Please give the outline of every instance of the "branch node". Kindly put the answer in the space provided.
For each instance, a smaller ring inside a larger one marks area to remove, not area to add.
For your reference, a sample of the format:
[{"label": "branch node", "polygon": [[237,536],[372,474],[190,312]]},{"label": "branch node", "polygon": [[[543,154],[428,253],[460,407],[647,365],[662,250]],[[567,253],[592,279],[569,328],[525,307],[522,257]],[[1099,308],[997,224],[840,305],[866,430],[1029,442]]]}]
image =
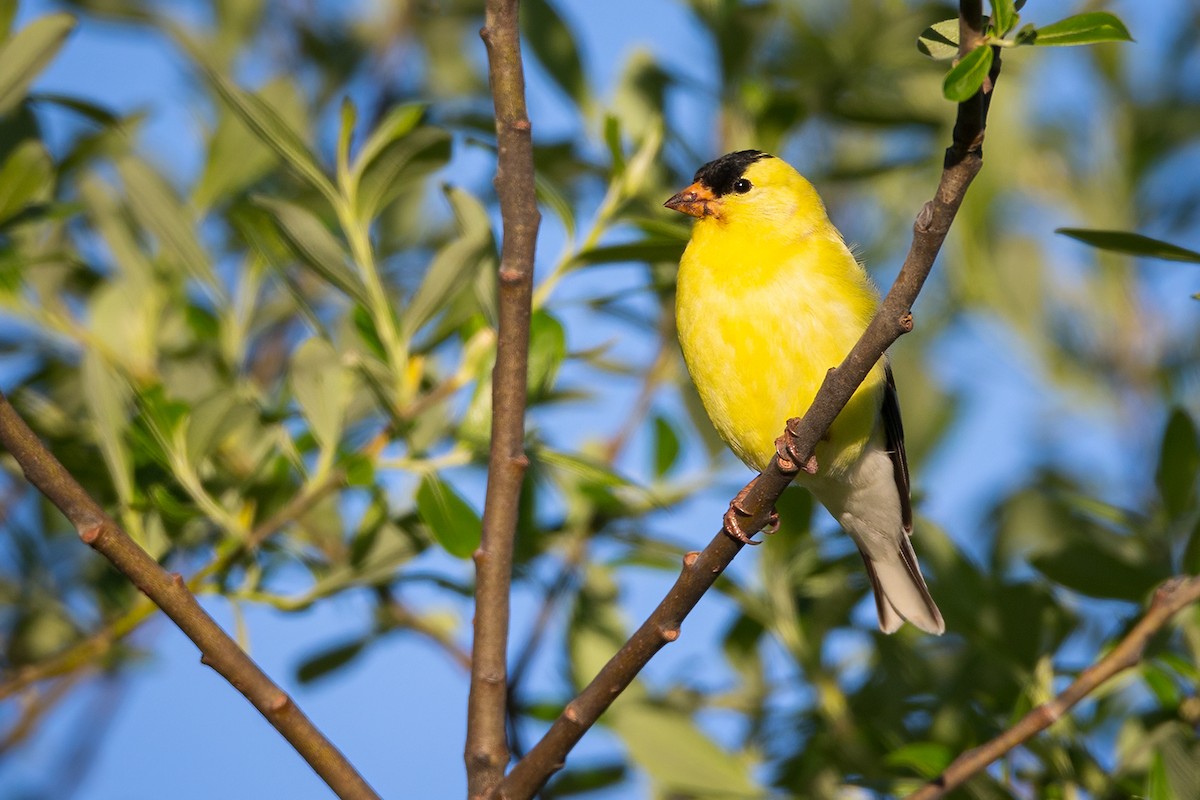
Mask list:
[{"label": "branch node", "polygon": [[685,568],[690,568],[694,566],[700,555],[700,551],[691,551],[686,553],[683,559],[683,564]]},{"label": "branch node", "polygon": [[673,628],[660,628],[660,634],[663,640],[668,643],[676,641],[680,635],[680,630],[677,626]]},{"label": "branch node", "polygon": [[89,546],[93,545],[98,539],[103,531],[103,523],[95,523],[82,528],[79,532],[80,539]]},{"label": "branch node", "polygon": [[580,716],[577,708],[574,702],[571,702],[564,708],[563,715],[565,719],[572,723],[577,724],[580,722]]},{"label": "branch node", "polygon": [[899,319],[898,323],[900,330],[904,333],[910,333],[914,328],[914,319],[911,311],[904,313]]},{"label": "branch node", "polygon": [[499,279],[502,285],[507,286],[513,286],[518,285],[523,281],[524,273],[520,270],[509,267],[502,267],[499,271]]},{"label": "branch node", "polygon": [[918,214],[914,223],[914,231],[918,233],[928,233],[932,226],[934,218],[934,205],[933,201],[927,201],[922,207]]},{"label": "branch node", "polygon": [[513,465],[523,470],[528,468],[530,464],[530,460],[526,453],[523,451],[511,457],[511,461]]},{"label": "branch node", "polygon": [[531,124],[528,118],[522,118],[511,121],[511,126],[514,130],[522,132],[527,132],[531,130]]},{"label": "branch node", "polygon": [[290,696],[283,692],[280,692],[268,702],[268,710],[272,713],[278,714],[287,708],[291,703]]},{"label": "branch node", "polygon": [[171,573],[171,582],[173,588],[186,590],[186,583],[181,573],[177,572]]}]

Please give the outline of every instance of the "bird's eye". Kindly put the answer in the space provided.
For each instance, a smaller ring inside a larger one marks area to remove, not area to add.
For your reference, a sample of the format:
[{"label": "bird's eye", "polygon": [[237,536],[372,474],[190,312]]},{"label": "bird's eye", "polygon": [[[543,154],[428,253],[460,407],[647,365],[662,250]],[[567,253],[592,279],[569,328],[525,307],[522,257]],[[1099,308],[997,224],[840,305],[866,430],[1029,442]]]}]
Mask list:
[{"label": "bird's eye", "polygon": [[743,178],[736,181],[733,186],[734,192],[741,194],[747,193],[753,187],[749,180]]}]

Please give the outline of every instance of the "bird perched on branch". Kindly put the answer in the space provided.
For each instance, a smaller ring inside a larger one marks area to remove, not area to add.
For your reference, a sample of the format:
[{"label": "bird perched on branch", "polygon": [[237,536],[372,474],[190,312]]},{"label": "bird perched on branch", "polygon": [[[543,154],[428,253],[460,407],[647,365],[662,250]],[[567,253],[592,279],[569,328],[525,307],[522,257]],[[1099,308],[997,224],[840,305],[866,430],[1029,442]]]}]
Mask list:
[{"label": "bird perched on branch", "polygon": [[[777,438],[789,418],[802,416],[811,404],[828,369],[839,365],[866,329],[878,305],[878,293],[830,220],[814,187],[786,162],[760,151],[746,150],[728,154],[699,168],[692,184],[665,202],[667,207],[697,218],[678,272],[676,311],[680,343],[690,373],[716,430],[747,465],[761,472],[777,452]],[[857,544],[873,587],[880,628],[891,634],[906,620],[925,632],[943,634],[944,621],[928,591],[909,539],[912,527],[909,482],[900,413],[890,368],[884,359],[874,367],[795,478],[827,508]],[[727,533],[740,541],[755,544],[740,526],[740,494],[724,518]]]}]

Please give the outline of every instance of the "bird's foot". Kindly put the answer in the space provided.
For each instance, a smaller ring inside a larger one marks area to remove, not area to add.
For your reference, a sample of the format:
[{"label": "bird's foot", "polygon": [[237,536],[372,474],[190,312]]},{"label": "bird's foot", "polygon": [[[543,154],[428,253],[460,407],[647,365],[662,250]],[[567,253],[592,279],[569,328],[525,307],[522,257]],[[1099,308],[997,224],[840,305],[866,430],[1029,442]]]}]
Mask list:
[{"label": "bird's foot", "polygon": [[[752,533],[747,535],[739,518],[751,517],[750,513],[742,504],[750,488],[745,486],[729,504],[729,508],[723,517],[723,528],[726,534],[732,538],[745,544],[757,546],[763,542],[751,539]],[[780,524],[779,514],[776,509],[772,507],[764,531],[765,535],[773,535],[779,530]]]},{"label": "bird's foot", "polygon": [[811,475],[815,475],[818,468],[815,454],[811,455],[806,459],[801,458],[803,454],[799,453],[794,444],[798,426],[801,420],[798,416],[788,419],[785,428],[785,433],[775,440],[776,452],[780,469],[786,473],[796,473],[802,470]]}]

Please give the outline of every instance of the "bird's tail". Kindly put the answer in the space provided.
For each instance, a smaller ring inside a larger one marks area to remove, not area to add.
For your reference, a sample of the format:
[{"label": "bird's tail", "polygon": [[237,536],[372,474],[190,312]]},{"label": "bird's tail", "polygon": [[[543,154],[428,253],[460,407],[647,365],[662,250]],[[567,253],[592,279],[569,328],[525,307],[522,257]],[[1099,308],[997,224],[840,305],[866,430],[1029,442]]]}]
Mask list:
[{"label": "bird's tail", "polygon": [[894,557],[873,558],[864,551],[860,550],[874,593],[880,629],[886,633],[893,633],[907,620],[925,633],[941,635],[945,630],[945,625],[941,614],[929,592],[919,568],[914,550],[906,535],[901,535],[899,553]]}]

